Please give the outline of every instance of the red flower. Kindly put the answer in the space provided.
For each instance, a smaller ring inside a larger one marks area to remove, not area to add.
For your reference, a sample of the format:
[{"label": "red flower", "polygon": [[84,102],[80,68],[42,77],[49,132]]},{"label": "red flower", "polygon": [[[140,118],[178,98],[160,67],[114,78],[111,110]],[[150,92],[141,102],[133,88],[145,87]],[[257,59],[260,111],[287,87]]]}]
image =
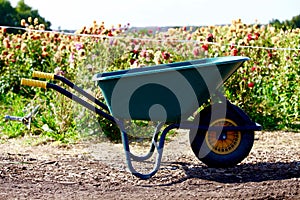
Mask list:
[{"label": "red flower", "polygon": [[238,52],[239,51],[235,48],[234,47],[231,51],[231,55],[233,56],[237,56]]},{"label": "red flower", "polygon": [[255,32],[257,33],[254,33],[255,37],[255,41],[256,40],[259,38],[260,34],[261,33]]},{"label": "red flower", "polygon": [[273,54],[270,52],[268,52],[268,57],[271,58],[273,57]]},{"label": "red flower", "polygon": [[138,54],[140,52],[136,49],[135,48],[132,52],[135,54]]},{"label": "red flower", "polygon": [[254,65],[251,69],[252,72],[256,70],[258,68],[255,66]]},{"label": "red flower", "polygon": [[135,61],[135,59],[130,59],[130,63],[132,66]]},{"label": "red flower", "polygon": [[0,28],[0,31],[2,29],[2,33],[6,33],[7,29],[3,27],[3,28]]},{"label": "red flower", "polygon": [[207,51],[209,47],[208,44],[203,44],[202,47],[203,50]]},{"label": "red flower", "polygon": [[114,36],[113,35],[111,31],[109,31],[107,35],[110,37]]},{"label": "red flower", "polygon": [[250,82],[249,81],[248,86],[249,88],[253,88],[255,84],[256,83]]},{"label": "red flower", "polygon": [[166,52],[162,52],[162,57],[166,60],[168,60],[170,57],[170,53]]}]

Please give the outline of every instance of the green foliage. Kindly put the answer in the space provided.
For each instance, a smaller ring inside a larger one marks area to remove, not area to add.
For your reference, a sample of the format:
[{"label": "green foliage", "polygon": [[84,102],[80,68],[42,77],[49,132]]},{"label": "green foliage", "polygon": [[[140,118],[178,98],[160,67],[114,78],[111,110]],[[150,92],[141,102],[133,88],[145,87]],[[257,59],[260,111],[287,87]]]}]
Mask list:
[{"label": "green foliage", "polygon": [[[28,100],[27,99],[23,99],[22,97],[18,95],[13,93],[11,93],[4,95],[2,94],[0,97],[0,109],[8,112],[13,116],[22,116],[24,115],[23,111],[26,106],[28,102]],[[21,123],[7,122],[4,121],[5,114],[1,112],[0,113],[0,139],[5,139],[12,138],[20,136],[22,136],[26,133],[27,133],[26,127],[22,124]]]},{"label": "green foliage", "polygon": [[[95,23],[90,29],[85,28],[76,32],[86,34],[84,36],[34,31],[35,26],[25,33],[12,35],[0,29],[0,70],[1,114],[22,115],[21,111],[27,104],[36,105],[41,105],[39,112],[32,124],[30,132],[18,123],[2,123],[1,136],[16,137],[28,133],[42,136],[63,142],[73,141],[84,135],[102,134],[114,141],[120,141],[120,133],[117,127],[102,117],[96,116],[72,101],[54,91],[20,86],[20,77],[31,77],[32,71],[36,70],[63,75],[93,95],[99,100],[105,101],[99,89],[91,80],[94,74],[101,72],[149,66],[158,64],[210,57],[236,55],[248,56],[252,59],[246,62],[225,84],[225,93],[228,99],[243,109],[248,113],[253,120],[263,125],[265,129],[280,129],[291,128],[300,121],[299,100],[300,92],[299,77],[300,73],[299,69],[300,59],[299,51],[285,51],[275,48],[299,48],[300,34],[300,29],[280,30],[272,26],[254,25],[247,25],[238,20],[229,26],[210,26],[187,30],[187,28],[171,28],[164,32],[158,32],[154,34],[146,34],[146,32],[131,32],[122,27],[110,29]],[[139,137],[149,137],[149,131],[147,122],[136,121],[127,126],[129,130]],[[274,49],[248,48],[243,48],[239,46],[259,46],[271,47]],[[146,128],[144,136],[139,133],[140,127]],[[86,36],[89,34],[98,34],[91,36]]]}]

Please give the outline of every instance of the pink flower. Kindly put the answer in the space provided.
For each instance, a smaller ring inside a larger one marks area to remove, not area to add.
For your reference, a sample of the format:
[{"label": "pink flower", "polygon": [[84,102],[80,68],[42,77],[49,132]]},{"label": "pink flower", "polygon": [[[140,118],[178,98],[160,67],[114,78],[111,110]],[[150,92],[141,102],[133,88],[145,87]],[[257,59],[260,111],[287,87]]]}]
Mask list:
[{"label": "pink flower", "polygon": [[195,57],[199,56],[200,52],[199,48],[197,47],[196,46],[193,50],[193,53]]},{"label": "pink flower", "polygon": [[69,62],[72,63],[74,62],[74,52],[72,52],[69,57]]},{"label": "pink flower", "polygon": [[207,37],[207,41],[209,42],[213,42],[214,39],[213,34],[209,33]]},{"label": "pink flower", "polygon": [[54,70],[54,74],[56,75],[63,76],[65,74],[61,69],[60,67],[56,67]]},{"label": "pink flower", "polygon": [[233,49],[235,46],[235,44],[233,43],[230,44],[230,49]]},{"label": "pink flower", "polygon": [[76,46],[75,47],[78,51],[83,48],[83,44],[79,43],[78,43],[74,45]]},{"label": "pink flower", "polygon": [[144,57],[145,59],[147,55],[147,50],[145,49],[144,49],[140,52],[140,56]]},{"label": "pink flower", "polygon": [[248,42],[249,41],[254,39],[252,36],[252,34],[248,34],[247,37]]}]

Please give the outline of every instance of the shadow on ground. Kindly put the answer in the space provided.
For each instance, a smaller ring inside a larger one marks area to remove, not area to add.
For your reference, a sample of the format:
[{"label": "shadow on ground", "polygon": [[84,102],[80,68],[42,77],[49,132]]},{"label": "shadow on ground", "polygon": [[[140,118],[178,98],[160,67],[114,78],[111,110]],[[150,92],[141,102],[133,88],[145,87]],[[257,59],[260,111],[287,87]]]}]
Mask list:
[{"label": "shadow on ground", "polygon": [[209,168],[205,166],[191,166],[190,163],[178,162],[169,163],[175,168],[176,166],[184,170],[186,176],[179,179],[171,182],[167,184],[161,184],[166,186],[180,183],[193,178],[214,181],[221,183],[237,183],[254,182],[258,182],[274,180],[281,180],[295,178],[300,178],[300,161],[296,161],[292,162],[274,162],[276,163],[261,162],[253,164],[241,164],[231,168]]}]

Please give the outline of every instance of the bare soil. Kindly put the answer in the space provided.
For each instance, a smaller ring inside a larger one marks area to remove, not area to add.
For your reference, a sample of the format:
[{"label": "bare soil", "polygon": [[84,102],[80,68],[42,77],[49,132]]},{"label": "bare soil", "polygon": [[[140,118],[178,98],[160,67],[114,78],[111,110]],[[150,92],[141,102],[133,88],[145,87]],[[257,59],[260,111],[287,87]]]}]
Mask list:
[{"label": "bare soil", "polygon": [[[130,174],[126,169],[122,144],[112,144],[107,142],[87,141],[74,145],[61,146],[48,143],[43,145],[31,146],[23,142],[26,138],[9,140],[5,143],[0,145],[0,199],[139,199],[154,199],[158,198],[167,199],[300,199],[300,133],[290,132],[257,132],[254,146],[248,157],[241,163],[234,167],[225,169],[221,168],[208,168],[195,157],[190,149],[187,134],[181,131],[177,136],[168,141],[166,145],[161,168],[155,176],[147,180],[142,180]],[[133,144],[133,151],[140,153],[145,149]],[[146,163],[146,166],[151,166],[151,163]]]}]

